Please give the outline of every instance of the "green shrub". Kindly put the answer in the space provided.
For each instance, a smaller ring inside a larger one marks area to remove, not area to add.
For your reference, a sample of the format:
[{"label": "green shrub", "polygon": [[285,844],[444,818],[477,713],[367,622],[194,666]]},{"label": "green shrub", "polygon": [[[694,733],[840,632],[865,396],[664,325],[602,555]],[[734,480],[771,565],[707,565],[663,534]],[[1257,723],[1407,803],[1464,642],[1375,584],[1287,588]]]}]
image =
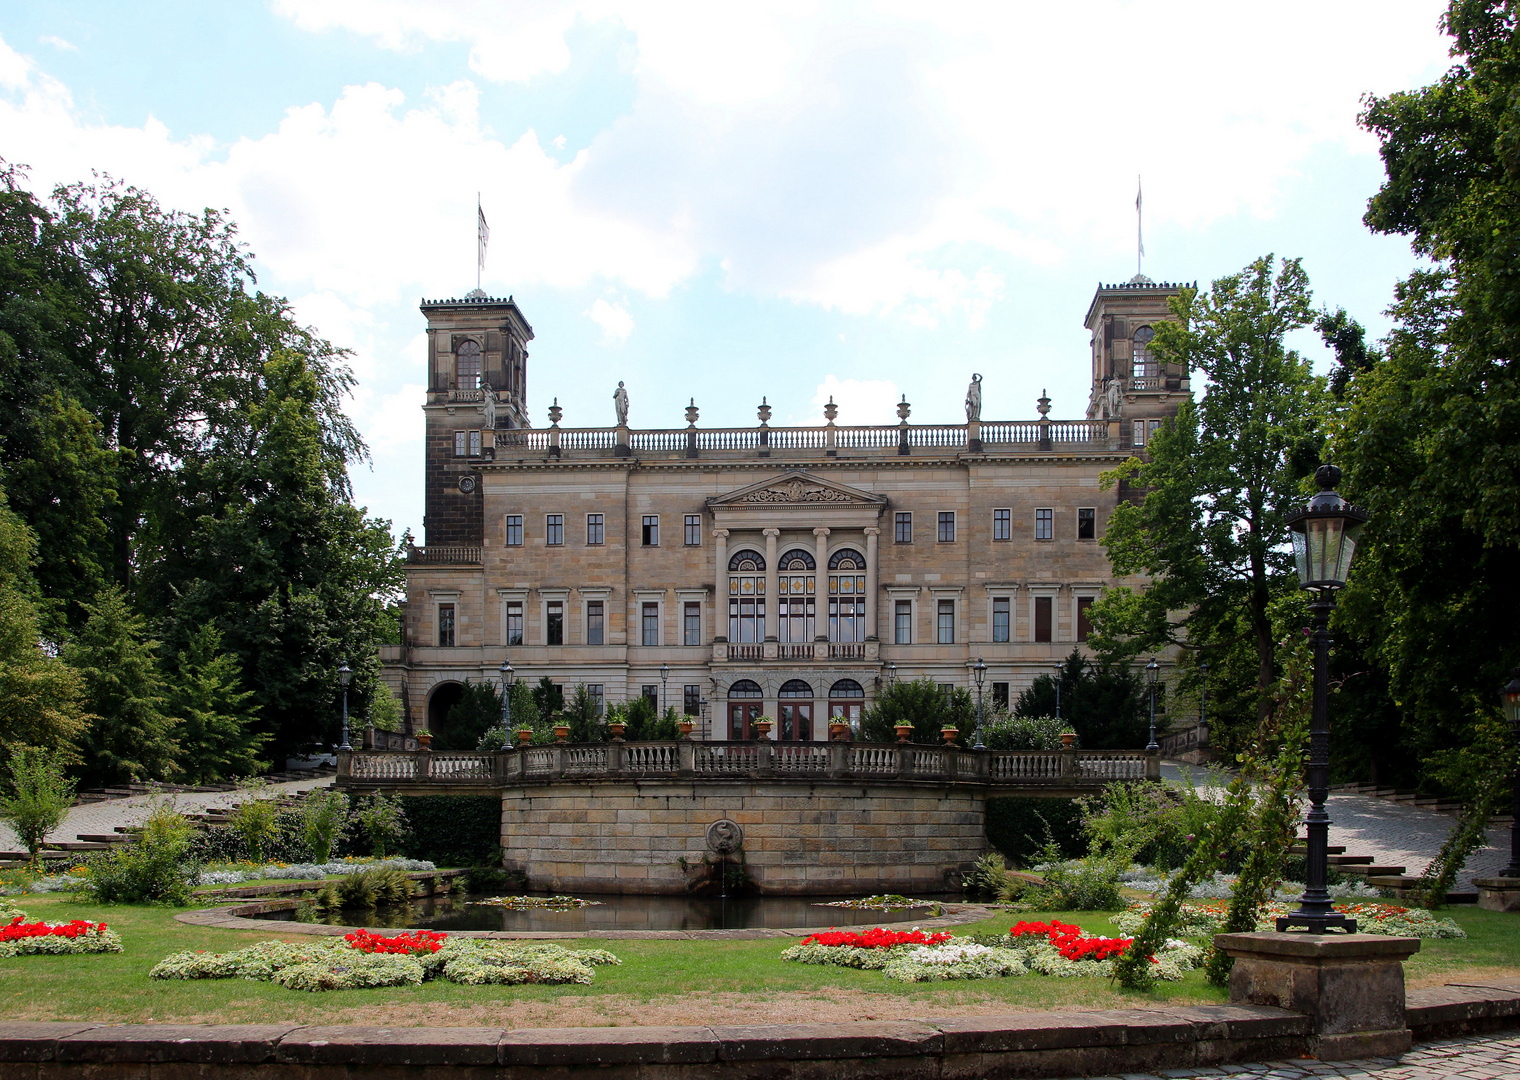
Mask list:
[{"label": "green shrub", "polygon": [[498,866],[502,862],[500,845],[502,804],[498,796],[426,795],[422,796],[401,796],[399,801],[409,828],[399,850],[408,858],[429,860],[439,866]]},{"label": "green shrub", "polygon": [[188,905],[200,874],[200,864],[191,858],[189,852],[192,827],[188,820],[168,803],[160,802],[155,805],[136,840],[110,853],[110,857],[93,864],[86,887],[95,901],[105,903],[164,903],[180,906]]},{"label": "green shrub", "polygon": [[1063,748],[1061,734],[1072,730],[1066,721],[1046,716],[1018,716],[996,706],[984,719],[984,742],[988,749],[1004,751],[1039,750],[1058,750]]},{"label": "green shrub", "polygon": [[972,870],[962,876],[962,889],[974,897],[998,898],[1010,878],[1003,856],[994,852],[985,854],[977,861]]},{"label": "green shrub", "polygon": [[40,867],[39,854],[46,837],[62,823],[74,799],[76,783],[65,776],[62,754],[46,748],[18,745],[13,748],[9,765],[13,795],[0,799],[0,822],[10,825],[27,849],[33,868]]},{"label": "green shrub", "polygon": [[334,788],[330,788],[308,794],[301,807],[303,839],[309,849],[311,861],[324,864],[331,860],[335,844],[339,841],[349,822],[349,800],[346,794]]},{"label": "green shrub", "polygon": [[1046,842],[1047,825],[1063,858],[1075,858],[1087,855],[1088,841],[1082,826],[1082,808],[1077,800],[1045,797],[996,797],[986,799],[985,830],[988,842],[1014,865],[1026,867],[1038,861]]},{"label": "green shrub", "polygon": [[916,680],[897,682],[888,688],[862,716],[861,737],[866,742],[896,742],[895,726],[899,724],[912,725],[911,742],[937,745],[942,744],[941,729],[946,726],[956,727],[964,744],[975,730],[976,710],[974,700],[970,692],[960,687],[946,687],[927,677]]},{"label": "green shrub", "polygon": [[237,804],[231,815],[230,826],[242,839],[252,862],[263,864],[268,859],[270,842],[276,837],[279,806],[274,800],[255,796]]},{"label": "green shrub", "polygon": [[[1038,889],[1038,903],[1041,909],[1055,911],[1114,911],[1127,906],[1121,891],[1120,875],[1127,866],[1127,860],[1108,856],[1092,856],[1078,861],[1055,861],[1043,866],[1041,870],[1044,886]],[[1046,854],[1055,855],[1059,850],[1052,843]]]},{"label": "green shrub", "polygon": [[399,798],[374,792],[360,801],[354,817],[364,835],[368,839],[372,856],[383,857],[403,843],[407,832],[407,818]]}]

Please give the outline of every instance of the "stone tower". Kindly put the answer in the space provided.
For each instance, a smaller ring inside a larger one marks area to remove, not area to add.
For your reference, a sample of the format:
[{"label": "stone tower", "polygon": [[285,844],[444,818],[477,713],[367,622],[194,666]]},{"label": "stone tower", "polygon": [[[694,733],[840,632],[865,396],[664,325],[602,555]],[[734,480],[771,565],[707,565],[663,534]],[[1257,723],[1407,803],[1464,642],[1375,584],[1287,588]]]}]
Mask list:
[{"label": "stone tower", "polygon": [[1168,304],[1186,286],[1181,283],[1157,283],[1140,274],[1126,283],[1099,285],[1084,321],[1091,334],[1092,386],[1086,417],[1120,422],[1120,446],[1142,447],[1161,422],[1175,414],[1178,406],[1190,393],[1188,372],[1175,365],[1158,365],[1148,350],[1157,322],[1175,321]]},{"label": "stone tower", "polygon": [[419,308],[427,320],[428,354],[428,389],[426,405],[425,471],[426,485],[424,529],[426,546],[480,545],[483,541],[483,496],[478,466],[494,458],[495,430],[528,427],[526,396],[527,343],[533,339],[533,330],[512,298],[492,298],[477,289],[463,299],[425,300]]}]

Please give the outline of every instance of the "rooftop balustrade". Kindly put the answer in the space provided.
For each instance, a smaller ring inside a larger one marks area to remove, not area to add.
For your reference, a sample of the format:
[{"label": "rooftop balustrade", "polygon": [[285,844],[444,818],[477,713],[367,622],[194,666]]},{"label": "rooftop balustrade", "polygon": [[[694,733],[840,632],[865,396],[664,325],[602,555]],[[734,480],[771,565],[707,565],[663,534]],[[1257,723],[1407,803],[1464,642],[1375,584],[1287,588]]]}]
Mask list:
[{"label": "rooftop balustrade", "polygon": [[1071,788],[1097,789],[1116,780],[1159,780],[1159,755],[1139,750],[976,751],[960,747],[912,744],[732,742],[683,740],[670,741],[557,744],[490,752],[414,752],[358,750],[338,753],[338,786],[366,789],[500,789],[568,780],[785,778],[952,783],[1012,789]]}]

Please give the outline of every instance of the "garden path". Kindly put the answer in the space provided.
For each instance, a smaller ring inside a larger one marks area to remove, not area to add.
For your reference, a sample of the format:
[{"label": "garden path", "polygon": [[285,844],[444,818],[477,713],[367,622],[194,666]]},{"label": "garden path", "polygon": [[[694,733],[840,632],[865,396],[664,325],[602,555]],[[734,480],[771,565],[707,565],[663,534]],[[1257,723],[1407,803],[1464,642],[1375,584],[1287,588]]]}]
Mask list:
[{"label": "garden path", "polygon": [[[1418,876],[1437,853],[1456,823],[1455,816],[1367,795],[1332,793],[1326,803],[1330,819],[1329,844],[1345,846],[1348,855],[1370,855],[1381,865],[1403,865],[1409,875]],[[1487,846],[1472,855],[1457,879],[1457,891],[1473,891],[1472,877],[1496,876],[1509,858],[1509,831],[1507,827],[1490,827]],[[1196,786],[1206,786],[1209,776],[1206,769],[1163,763],[1162,778],[1184,783],[1185,776]]]},{"label": "garden path", "polygon": [[[1356,1080],[1449,1080],[1454,1077],[1469,1080],[1511,1080],[1520,1074],[1520,1035],[1509,1033],[1499,1036],[1479,1036],[1418,1044],[1400,1059],[1387,1058],[1326,1062],[1306,1059],[1227,1065],[1207,1068],[1171,1070],[1155,1074],[1124,1074],[1122,1080],[1193,1080],[1197,1078],[1231,1077],[1235,1080],[1312,1080],[1323,1077]],[[1117,1077],[1100,1077],[1095,1080],[1121,1080]]]},{"label": "garden path", "polygon": [[[119,826],[132,825],[145,818],[153,801],[153,796],[133,796],[86,803],[73,807],[58,830],[49,836],[49,842],[73,842],[81,835],[110,834]],[[251,797],[255,793],[246,791],[179,792],[171,796],[176,806],[185,812],[198,813],[213,807],[227,807]],[[318,778],[270,784],[258,790],[260,794],[289,794],[329,785],[333,778],[329,775]],[[19,840],[8,826],[0,824],[0,850],[24,850]]]}]

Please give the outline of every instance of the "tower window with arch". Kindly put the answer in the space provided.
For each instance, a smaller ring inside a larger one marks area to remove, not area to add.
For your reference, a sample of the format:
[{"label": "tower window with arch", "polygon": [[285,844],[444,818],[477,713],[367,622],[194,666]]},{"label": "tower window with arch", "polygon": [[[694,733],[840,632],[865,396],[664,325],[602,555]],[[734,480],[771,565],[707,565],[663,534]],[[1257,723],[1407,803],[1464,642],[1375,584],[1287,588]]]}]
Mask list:
[{"label": "tower window with arch", "polygon": [[752,644],[763,641],[765,622],[765,558],[754,550],[746,549],[735,553],[729,561],[729,604],[728,637],[731,643]]},{"label": "tower window with arch", "polygon": [[799,548],[790,550],[783,554],[778,561],[777,595],[776,600],[778,612],[778,639],[784,643],[805,643],[813,641],[816,633],[816,563],[811,553]]},{"label": "tower window with arch", "polygon": [[455,384],[457,389],[464,390],[479,389],[481,379],[481,348],[479,342],[472,340],[465,340],[457,347],[455,357]]},{"label": "tower window with arch", "polygon": [[1133,334],[1133,374],[1135,378],[1154,378],[1157,374],[1156,366],[1150,351],[1151,343],[1155,335],[1152,326],[1140,326]]},{"label": "tower window with arch", "polygon": [[865,622],[866,581],[865,574],[866,565],[864,556],[853,549],[843,548],[833,553],[829,560],[828,586],[829,590],[828,641],[840,643],[856,643],[864,641],[867,634]]}]

